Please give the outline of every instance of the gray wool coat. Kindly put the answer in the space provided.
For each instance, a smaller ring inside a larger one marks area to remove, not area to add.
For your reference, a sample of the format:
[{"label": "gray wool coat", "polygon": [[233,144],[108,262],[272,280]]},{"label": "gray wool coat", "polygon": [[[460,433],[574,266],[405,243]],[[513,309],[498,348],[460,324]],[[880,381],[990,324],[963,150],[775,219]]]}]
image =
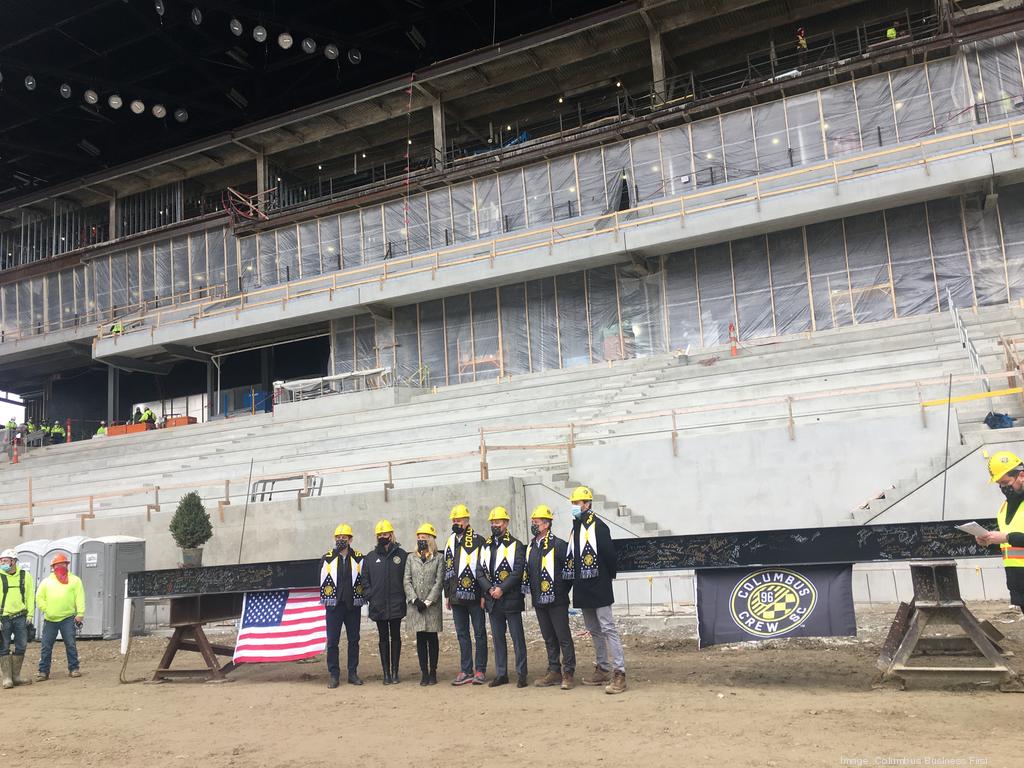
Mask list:
[{"label": "gray wool coat", "polygon": [[[404,584],[405,593],[409,605],[406,616],[406,625],[409,632],[442,632],[442,591],[444,576],[444,559],[441,553],[437,553],[425,563],[416,552],[411,552],[406,561]],[[412,604],[417,597],[431,604],[421,612]]]}]

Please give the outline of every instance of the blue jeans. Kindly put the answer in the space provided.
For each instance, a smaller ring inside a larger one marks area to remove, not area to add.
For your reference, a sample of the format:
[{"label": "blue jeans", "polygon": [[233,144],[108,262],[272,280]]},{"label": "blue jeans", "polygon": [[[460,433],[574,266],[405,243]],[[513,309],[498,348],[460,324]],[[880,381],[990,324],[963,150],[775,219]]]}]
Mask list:
[{"label": "blue jeans", "polygon": [[76,644],[74,616],[70,616],[62,620],[55,622],[44,619],[41,637],[41,644],[40,659],[38,671],[43,674],[50,674],[52,651],[59,632],[63,640],[66,650],[69,672],[79,669],[79,661]]},{"label": "blue jeans", "polygon": [[10,647],[12,636],[14,645],[13,655],[24,655],[27,643],[27,615],[22,613],[17,615],[5,615],[0,620],[0,631],[2,635],[0,639],[0,656],[5,656],[11,653]]},{"label": "blue jeans", "polygon": [[475,670],[486,674],[488,650],[484,610],[477,604],[471,605],[452,605],[452,615],[460,647],[460,670],[467,675],[472,675],[474,671],[474,663],[473,646],[470,636],[470,622],[472,621],[473,634],[476,643],[475,662]]}]

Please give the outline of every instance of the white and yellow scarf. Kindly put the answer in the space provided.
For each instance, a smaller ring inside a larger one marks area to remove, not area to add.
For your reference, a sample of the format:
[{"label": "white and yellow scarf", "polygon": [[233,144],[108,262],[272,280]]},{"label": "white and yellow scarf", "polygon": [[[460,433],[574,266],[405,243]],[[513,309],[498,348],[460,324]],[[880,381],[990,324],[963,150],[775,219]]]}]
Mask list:
[{"label": "white and yellow scarf", "polygon": [[[554,567],[555,548],[551,544],[551,533],[549,529],[544,538],[535,544],[541,553],[541,560],[539,572],[539,593],[536,604],[549,604],[555,600]],[[522,591],[524,595],[529,594],[531,590],[530,573],[528,565],[524,570]]]},{"label": "white and yellow scarf", "polygon": [[464,532],[457,534],[453,532],[449,537],[446,544],[444,556],[445,578],[447,580],[457,577],[454,595],[457,599],[470,600],[478,598],[475,579],[479,564],[482,547],[474,548],[474,536],[472,528],[468,526]]},{"label": "white and yellow scarf", "polygon": [[351,580],[353,592],[353,606],[361,606],[365,604],[363,579],[361,575],[361,569],[363,557],[362,553],[352,550],[340,556],[333,549],[323,555],[320,576],[320,602],[327,607],[333,607],[337,605],[338,595],[338,566],[341,559],[351,554]]},{"label": "white and yellow scarf", "polygon": [[580,579],[587,579],[595,578],[599,575],[598,546],[595,515],[591,511],[580,523],[578,534],[575,529],[570,533],[566,561],[563,570],[563,578],[569,580],[574,578],[576,552],[579,548],[580,566]]}]

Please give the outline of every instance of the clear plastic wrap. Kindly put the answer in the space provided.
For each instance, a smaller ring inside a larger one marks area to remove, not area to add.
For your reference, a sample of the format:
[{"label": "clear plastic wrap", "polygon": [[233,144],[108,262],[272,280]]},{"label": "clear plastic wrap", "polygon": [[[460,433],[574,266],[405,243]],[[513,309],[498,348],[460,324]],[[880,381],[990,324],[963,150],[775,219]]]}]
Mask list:
[{"label": "clear plastic wrap", "polygon": [[299,277],[306,279],[317,276],[322,273],[321,262],[321,245],[319,241],[319,228],[316,220],[299,223],[299,261],[300,273]]},{"label": "clear plastic wrap", "polygon": [[901,317],[939,311],[938,290],[932,263],[925,207],[923,203],[888,210],[884,212],[896,301],[896,314]]}]

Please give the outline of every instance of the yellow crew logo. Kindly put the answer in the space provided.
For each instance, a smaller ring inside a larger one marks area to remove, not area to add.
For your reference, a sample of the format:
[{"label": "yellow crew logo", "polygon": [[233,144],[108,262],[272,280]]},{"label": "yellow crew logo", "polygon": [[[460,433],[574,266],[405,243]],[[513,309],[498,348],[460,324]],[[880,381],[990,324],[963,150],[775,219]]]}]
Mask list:
[{"label": "yellow crew logo", "polygon": [[502,581],[506,580],[509,576],[509,571],[505,570],[501,570],[498,574],[498,578]]},{"label": "yellow crew logo", "polygon": [[461,584],[464,588],[468,588],[472,586],[473,582],[472,578],[468,576],[463,576],[461,580]]},{"label": "yellow crew logo", "polygon": [[590,566],[594,564],[594,556],[588,552],[583,558],[583,564],[586,566]]},{"label": "yellow crew logo", "polygon": [[362,594],[363,592],[363,585],[361,584],[357,584],[359,585],[356,585],[354,590],[356,594]]},{"label": "yellow crew logo", "polygon": [[757,571],[746,576],[735,585],[730,598],[730,611],[732,619],[744,632],[759,638],[773,638],[792,631],[808,618],[816,605],[817,595],[814,585],[798,573],[788,569],[773,568]]},{"label": "yellow crew logo", "polygon": [[334,589],[332,585],[328,584],[329,585],[325,585],[323,591],[325,596],[329,597],[334,594]]},{"label": "yellow crew logo", "polygon": [[551,583],[547,580],[542,580],[540,584],[540,588],[542,592],[548,592],[551,588]]}]

